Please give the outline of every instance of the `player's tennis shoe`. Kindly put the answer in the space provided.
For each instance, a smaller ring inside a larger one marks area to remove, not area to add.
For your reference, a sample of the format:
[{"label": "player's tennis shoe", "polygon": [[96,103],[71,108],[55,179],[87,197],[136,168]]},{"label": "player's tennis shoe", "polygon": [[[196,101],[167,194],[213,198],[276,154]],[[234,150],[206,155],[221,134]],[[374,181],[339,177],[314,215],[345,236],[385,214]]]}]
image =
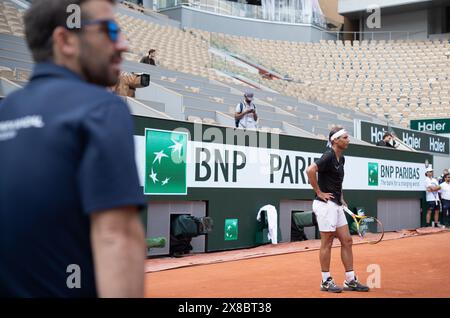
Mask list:
[{"label": "player's tennis shoe", "polygon": [[369,291],[369,287],[362,284],[358,281],[356,277],[351,281],[350,282],[344,281],[344,291],[352,291],[363,292],[367,292]]},{"label": "player's tennis shoe", "polygon": [[342,292],[342,288],[336,285],[332,277],[329,277],[326,281],[321,283],[320,290],[323,291],[335,293],[340,293]]}]

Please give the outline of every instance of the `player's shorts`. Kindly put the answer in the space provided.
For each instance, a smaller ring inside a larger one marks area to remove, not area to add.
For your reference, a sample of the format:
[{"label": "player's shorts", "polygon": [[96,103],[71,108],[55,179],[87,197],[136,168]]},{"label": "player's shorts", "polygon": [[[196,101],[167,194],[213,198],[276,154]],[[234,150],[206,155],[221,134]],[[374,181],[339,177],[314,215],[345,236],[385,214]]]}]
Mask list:
[{"label": "player's shorts", "polygon": [[313,211],[316,216],[319,229],[320,232],[335,232],[337,228],[339,228],[348,224],[344,212],[343,207],[339,205],[332,201],[324,202],[317,200],[313,200]]},{"label": "player's shorts", "polygon": [[447,210],[450,209],[450,200],[443,199],[441,200],[442,208],[443,210]]},{"label": "player's shorts", "polygon": [[427,201],[427,206],[428,210],[435,211],[433,210],[439,209],[439,204],[435,202],[437,201]]}]

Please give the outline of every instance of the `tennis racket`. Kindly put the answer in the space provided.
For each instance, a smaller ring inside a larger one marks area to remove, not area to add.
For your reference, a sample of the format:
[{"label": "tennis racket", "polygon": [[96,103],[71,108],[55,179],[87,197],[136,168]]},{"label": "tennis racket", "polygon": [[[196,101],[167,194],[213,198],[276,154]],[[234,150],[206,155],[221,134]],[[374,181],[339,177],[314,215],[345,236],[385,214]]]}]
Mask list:
[{"label": "tennis racket", "polygon": [[384,235],[384,231],[383,224],[379,220],[374,217],[363,215],[358,215],[354,214],[351,210],[344,206],[343,207],[344,211],[350,215],[353,219],[356,225],[357,232],[360,238],[365,242],[371,244],[377,244],[383,239]]}]

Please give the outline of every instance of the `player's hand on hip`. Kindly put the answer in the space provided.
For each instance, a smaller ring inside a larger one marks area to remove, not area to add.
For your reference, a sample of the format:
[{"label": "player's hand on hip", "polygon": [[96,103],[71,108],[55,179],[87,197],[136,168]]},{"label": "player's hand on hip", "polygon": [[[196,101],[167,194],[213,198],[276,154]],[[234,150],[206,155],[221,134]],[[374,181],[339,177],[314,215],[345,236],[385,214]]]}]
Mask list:
[{"label": "player's hand on hip", "polygon": [[334,196],[330,193],[318,192],[317,195],[319,198],[326,202],[329,200],[334,198]]}]

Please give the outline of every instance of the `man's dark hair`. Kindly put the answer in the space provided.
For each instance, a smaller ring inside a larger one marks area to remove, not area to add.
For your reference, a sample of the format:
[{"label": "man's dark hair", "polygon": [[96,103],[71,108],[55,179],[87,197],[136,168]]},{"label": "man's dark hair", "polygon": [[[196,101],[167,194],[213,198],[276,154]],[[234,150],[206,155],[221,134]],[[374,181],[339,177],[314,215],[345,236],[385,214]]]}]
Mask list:
[{"label": "man's dark hair", "polygon": [[148,54],[150,54],[156,52],[156,50],[154,49],[150,49],[148,52]]},{"label": "man's dark hair", "polygon": [[331,140],[331,137],[337,132],[343,129],[343,127],[339,126],[335,126],[337,127],[332,128],[329,134],[328,140],[332,141]]},{"label": "man's dark hair", "polygon": [[387,137],[393,137],[393,135],[389,132],[385,132],[383,136],[383,140]]},{"label": "man's dark hair", "polygon": [[[60,26],[66,27],[68,17],[74,12],[67,12],[68,5],[76,5],[81,6],[82,4],[92,0],[34,0],[29,8],[26,12],[24,17],[25,33],[27,44],[32,53],[35,62],[53,61],[53,43],[52,36],[54,29]],[[84,19],[88,19],[85,13],[81,12]],[[115,0],[104,0],[114,4],[115,4]]]}]

